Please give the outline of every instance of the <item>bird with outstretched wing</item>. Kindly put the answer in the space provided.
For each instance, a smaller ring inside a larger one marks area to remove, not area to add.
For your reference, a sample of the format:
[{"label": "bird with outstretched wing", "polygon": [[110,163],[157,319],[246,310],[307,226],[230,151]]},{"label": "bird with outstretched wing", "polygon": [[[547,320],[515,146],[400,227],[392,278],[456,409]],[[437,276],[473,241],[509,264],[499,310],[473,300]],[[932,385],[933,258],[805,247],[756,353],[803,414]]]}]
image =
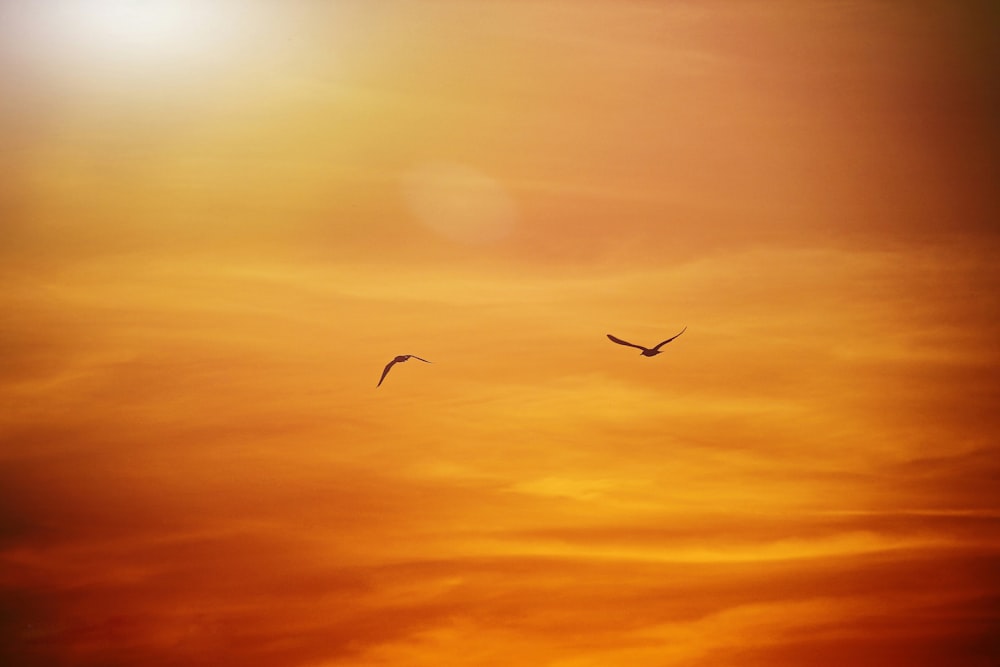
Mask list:
[{"label": "bird with outstretched wing", "polygon": [[661,353],[660,348],[669,343],[675,339],[686,331],[686,326],[679,333],[663,341],[654,347],[648,348],[635,344],[626,341],[609,334],[606,336],[613,342],[622,345],[633,347],[641,350],[641,355],[644,356],[651,357]]}]

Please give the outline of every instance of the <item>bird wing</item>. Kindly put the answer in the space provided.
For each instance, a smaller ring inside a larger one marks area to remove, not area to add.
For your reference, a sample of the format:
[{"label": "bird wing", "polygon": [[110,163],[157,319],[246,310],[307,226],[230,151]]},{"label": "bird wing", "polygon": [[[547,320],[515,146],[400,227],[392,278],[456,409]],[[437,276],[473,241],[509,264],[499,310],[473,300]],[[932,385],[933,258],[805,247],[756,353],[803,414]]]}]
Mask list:
[{"label": "bird wing", "polygon": [[396,362],[396,359],[391,360],[384,368],[379,381],[377,385],[377,389],[380,386],[391,368]]},{"label": "bird wing", "polygon": [[653,349],[658,349],[664,345],[670,342],[681,335],[686,329],[686,325],[683,330],[679,333],[672,337],[656,345]]},{"label": "bird wing", "polygon": [[428,360],[421,358],[415,355],[408,355],[409,357],[418,359],[419,360],[428,363],[433,363]]},{"label": "bird wing", "polygon": [[644,350],[647,348],[634,344],[633,344],[618,338],[608,333],[607,336],[611,341],[621,345],[630,346],[639,349]]}]

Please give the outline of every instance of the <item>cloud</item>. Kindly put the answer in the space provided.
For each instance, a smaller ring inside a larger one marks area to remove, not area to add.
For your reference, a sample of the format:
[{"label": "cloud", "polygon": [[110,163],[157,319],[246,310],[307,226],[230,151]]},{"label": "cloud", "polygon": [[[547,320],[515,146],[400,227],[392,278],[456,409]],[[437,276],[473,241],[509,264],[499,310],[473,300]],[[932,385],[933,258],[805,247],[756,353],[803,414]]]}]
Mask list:
[{"label": "cloud", "polygon": [[[997,521],[997,240],[992,228],[984,68],[970,61],[990,49],[970,10],[836,3],[736,4],[400,2],[382,9],[342,6],[274,10],[269,39],[301,26],[290,45],[207,65],[188,86],[137,75],[138,60],[104,71],[48,72],[38,44],[25,71],[0,51],[0,75],[13,84],[13,111],[0,117],[14,143],[0,158],[0,209],[10,218],[0,299],[0,663],[33,665],[509,665],[946,664],[995,658]],[[409,167],[421,164],[469,165],[492,179],[458,177],[479,194],[477,220],[454,217],[460,235],[501,236],[491,243],[458,245],[423,227],[398,188]],[[655,360],[607,343],[606,333],[653,343],[685,327],[689,330]],[[374,390],[385,361],[407,352],[435,362]]]}]

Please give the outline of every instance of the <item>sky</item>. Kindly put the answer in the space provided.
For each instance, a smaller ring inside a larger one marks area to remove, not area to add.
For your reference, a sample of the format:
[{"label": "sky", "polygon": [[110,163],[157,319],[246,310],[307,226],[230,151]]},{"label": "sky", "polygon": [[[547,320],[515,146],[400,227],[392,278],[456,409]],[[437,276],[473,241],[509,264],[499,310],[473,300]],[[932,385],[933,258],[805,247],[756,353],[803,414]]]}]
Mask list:
[{"label": "sky", "polygon": [[[241,664],[250,667],[384,667],[537,665],[541,667],[984,666],[1000,662],[1000,351],[1000,269],[998,11],[988,2],[777,0],[659,2],[616,0],[311,2],[67,0],[0,3],[0,593],[0,663],[92,667]],[[688,327],[654,359],[608,341],[606,333],[650,346]],[[398,353],[430,359],[397,364],[377,389],[383,366]]]}]

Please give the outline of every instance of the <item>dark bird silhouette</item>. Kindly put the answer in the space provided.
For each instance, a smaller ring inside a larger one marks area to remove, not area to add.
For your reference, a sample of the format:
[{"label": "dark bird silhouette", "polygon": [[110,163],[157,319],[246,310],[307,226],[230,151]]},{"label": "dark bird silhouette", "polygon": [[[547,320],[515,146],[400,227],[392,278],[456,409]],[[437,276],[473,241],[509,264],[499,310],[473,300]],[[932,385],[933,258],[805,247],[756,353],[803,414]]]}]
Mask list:
[{"label": "dark bird silhouette", "polygon": [[414,355],[406,354],[408,355],[401,355],[397,356],[386,365],[383,371],[377,386],[377,388],[381,385],[386,376],[394,364],[404,362],[411,358],[415,358],[426,363],[433,363]]},{"label": "dark bird silhouette", "polygon": [[607,337],[613,342],[622,345],[633,347],[641,350],[641,356],[652,357],[661,353],[661,347],[672,341],[686,331],[686,325],[681,332],[651,348],[648,348],[625,341],[607,333]]}]

